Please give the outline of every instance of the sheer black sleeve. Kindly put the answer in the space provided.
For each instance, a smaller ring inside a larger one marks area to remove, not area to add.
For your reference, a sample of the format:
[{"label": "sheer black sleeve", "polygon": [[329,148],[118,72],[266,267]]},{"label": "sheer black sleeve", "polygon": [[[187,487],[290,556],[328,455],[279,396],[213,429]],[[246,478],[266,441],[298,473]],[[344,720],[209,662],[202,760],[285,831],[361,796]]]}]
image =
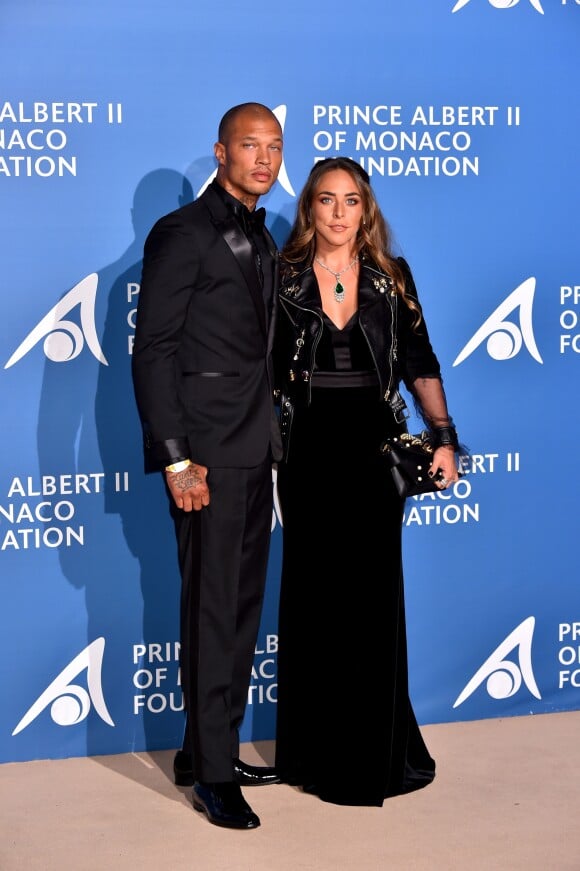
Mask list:
[{"label": "sheer black sleeve", "polygon": [[[447,444],[458,446],[454,425],[449,413],[442,381],[440,365],[431,344],[427,327],[419,301],[414,281],[408,265],[403,258],[398,258],[405,277],[406,297],[413,304],[411,308],[402,300],[400,306],[402,311],[400,336],[399,363],[403,380],[407,389],[412,397],[417,414],[422,419],[438,445]],[[419,318],[419,323],[412,323]]]}]

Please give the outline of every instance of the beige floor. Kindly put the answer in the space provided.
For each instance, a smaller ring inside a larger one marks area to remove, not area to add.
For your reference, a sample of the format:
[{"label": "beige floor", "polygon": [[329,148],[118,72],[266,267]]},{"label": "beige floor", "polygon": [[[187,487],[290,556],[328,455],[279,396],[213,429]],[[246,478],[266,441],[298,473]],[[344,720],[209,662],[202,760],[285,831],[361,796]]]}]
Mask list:
[{"label": "beige floor", "polygon": [[[176,789],[171,780],[172,751],[0,765],[0,871],[147,871],[160,869],[206,871],[373,871],[384,869],[418,871],[580,871],[580,711],[546,715],[427,726],[422,731],[439,768],[435,783],[418,793],[387,800],[383,808],[345,808],[326,804],[293,788],[281,785],[244,790],[263,825],[245,833],[217,828],[192,809],[189,789]],[[249,762],[271,762],[273,744],[267,742],[242,746],[242,756]]]}]

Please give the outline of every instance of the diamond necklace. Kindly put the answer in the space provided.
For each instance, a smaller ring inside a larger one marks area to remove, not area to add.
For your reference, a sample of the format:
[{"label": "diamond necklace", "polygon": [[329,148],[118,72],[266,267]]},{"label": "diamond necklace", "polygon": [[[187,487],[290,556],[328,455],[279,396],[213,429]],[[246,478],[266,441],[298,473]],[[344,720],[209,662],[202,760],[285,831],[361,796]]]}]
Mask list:
[{"label": "diamond necklace", "polygon": [[340,271],[336,272],[323,263],[315,256],[314,258],[317,264],[332,274],[335,278],[336,283],[334,289],[334,300],[340,303],[344,301],[345,297],[345,290],[342,284],[339,280],[340,276],[352,268],[358,259],[358,255],[353,258],[353,259],[347,266]]}]

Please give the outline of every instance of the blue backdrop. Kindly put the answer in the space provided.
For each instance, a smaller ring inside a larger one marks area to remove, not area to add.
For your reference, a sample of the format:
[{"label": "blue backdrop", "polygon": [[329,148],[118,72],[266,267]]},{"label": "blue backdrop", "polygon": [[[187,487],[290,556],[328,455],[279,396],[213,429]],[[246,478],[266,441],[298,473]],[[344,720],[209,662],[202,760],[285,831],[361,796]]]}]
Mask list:
[{"label": "blue backdrop", "polygon": [[[579,0],[375,0],[356,7],[296,0],[290,7],[254,10],[237,3],[134,0],[89,4],[3,0],[0,16],[0,306],[0,597],[0,762],[177,747],[184,727],[178,665],[178,577],[173,537],[160,476],[143,476],[139,429],[130,382],[130,359],[144,238],[157,217],[196,197],[216,169],[212,149],[220,116],[235,103],[256,99],[274,108],[285,129],[285,163],[279,181],[265,200],[269,227],[281,244],[293,218],[298,193],[315,158],[341,154],[360,160],[369,174],[398,246],[413,268],[459,433],[472,452],[453,491],[407,501],[404,536],[411,693],[422,724],[580,708],[580,596],[577,572],[577,376],[580,357],[580,263],[578,259],[580,10]],[[269,583],[242,739],[273,738],[276,695],[276,617],[281,525],[274,511]],[[308,680],[320,680],[314,648]],[[369,665],[359,650],[361,671]]]}]

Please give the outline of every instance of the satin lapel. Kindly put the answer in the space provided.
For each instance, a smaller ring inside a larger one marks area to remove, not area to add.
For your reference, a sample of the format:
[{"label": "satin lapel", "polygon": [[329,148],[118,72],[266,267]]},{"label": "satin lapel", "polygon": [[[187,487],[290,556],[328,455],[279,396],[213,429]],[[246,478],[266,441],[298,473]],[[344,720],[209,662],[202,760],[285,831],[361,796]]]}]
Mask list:
[{"label": "satin lapel", "polygon": [[268,325],[268,353],[271,353],[274,339],[278,302],[278,291],[280,279],[279,260],[279,255],[277,246],[267,227],[264,225],[263,233],[268,249],[274,261],[271,309]]},{"label": "satin lapel", "polygon": [[219,197],[208,188],[205,193],[213,224],[221,235],[233,254],[243,275],[250,292],[256,311],[261,329],[265,336],[267,332],[264,300],[255,262],[252,246],[242,231],[233,215],[220,219],[216,218],[212,211],[211,204],[217,203],[222,214],[224,210]]},{"label": "satin lapel", "polygon": [[233,254],[247,283],[258,317],[261,329],[266,335],[266,321],[264,300],[257,273],[252,247],[233,216],[216,226]]},{"label": "satin lapel", "polygon": [[[271,353],[273,345],[278,306],[278,290],[280,278],[279,259],[277,250],[275,247],[274,260],[274,266],[273,287],[271,307],[271,313],[268,328],[268,353]],[[267,238],[269,234],[265,233]]]},{"label": "satin lapel", "polygon": [[[272,257],[278,260],[278,250],[276,244],[267,227],[265,225],[263,229],[263,234],[266,240],[267,246]],[[276,282],[275,287],[278,286]]]}]

